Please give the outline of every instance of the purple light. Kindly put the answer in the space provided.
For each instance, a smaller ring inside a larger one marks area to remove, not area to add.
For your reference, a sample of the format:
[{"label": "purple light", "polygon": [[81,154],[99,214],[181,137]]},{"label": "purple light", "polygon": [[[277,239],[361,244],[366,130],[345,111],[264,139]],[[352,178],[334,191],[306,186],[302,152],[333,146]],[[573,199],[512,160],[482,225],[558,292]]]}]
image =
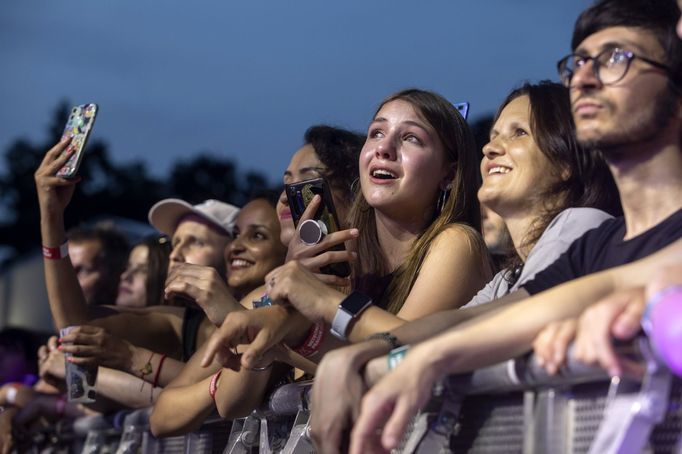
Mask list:
[{"label": "purple light", "polygon": [[682,377],[682,286],[673,286],[664,290],[650,301],[648,316],[651,328],[649,335],[654,347],[671,371]]}]

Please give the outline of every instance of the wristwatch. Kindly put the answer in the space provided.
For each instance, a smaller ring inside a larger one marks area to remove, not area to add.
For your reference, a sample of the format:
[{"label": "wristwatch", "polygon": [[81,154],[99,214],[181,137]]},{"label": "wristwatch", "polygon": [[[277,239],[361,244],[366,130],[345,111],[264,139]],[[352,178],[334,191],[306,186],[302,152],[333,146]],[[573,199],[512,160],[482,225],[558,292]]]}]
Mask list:
[{"label": "wristwatch", "polygon": [[347,340],[346,335],[350,322],[365,310],[369,306],[372,304],[372,299],[369,297],[357,291],[352,291],[339,305],[332,323],[330,331],[334,336],[343,341]]}]

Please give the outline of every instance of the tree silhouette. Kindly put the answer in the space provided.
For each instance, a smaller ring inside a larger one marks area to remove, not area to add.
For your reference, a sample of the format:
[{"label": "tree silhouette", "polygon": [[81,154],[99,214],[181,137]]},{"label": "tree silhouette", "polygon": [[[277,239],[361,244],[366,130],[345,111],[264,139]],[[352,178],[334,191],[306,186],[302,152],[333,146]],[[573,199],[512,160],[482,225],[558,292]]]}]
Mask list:
[{"label": "tree silhouette", "polygon": [[[104,216],[118,216],[145,222],[149,208],[160,199],[173,196],[195,204],[210,197],[242,206],[251,193],[270,188],[267,180],[261,173],[251,172],[241,175],[235,163],[229,159],[223,159],[203,153],[192,159],[175,163],[168,179],[158,179],[149,175],[144,162],[136,161],[116,165],[110,159],[107,144],[101,141],[93,141],[88,144],[79,171],[82,181],[78,184],[72,201],[65,215],[66,228]],[[8,262],[30,251],[34,251],[39,243],[39,211],[33,176],[46,151],[60,139],[69,111],[69,103],[63,101],[56,109],[49,131],[48,143],[33,144],[26,140],[17,140],[5,151],[5,173],[0,176],[0,204],[6,208],[7,219],[0,222],[0,245],[11,248]]]}]

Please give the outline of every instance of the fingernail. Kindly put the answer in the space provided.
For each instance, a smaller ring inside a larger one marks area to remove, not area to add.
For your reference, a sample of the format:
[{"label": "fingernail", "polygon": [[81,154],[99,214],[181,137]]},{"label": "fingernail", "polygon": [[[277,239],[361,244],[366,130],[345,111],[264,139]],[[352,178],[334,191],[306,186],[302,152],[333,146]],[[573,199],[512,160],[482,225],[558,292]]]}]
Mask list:
[{"label": "fingernail", "polygon": [[351,232],[350,232],[352,236],[359,236],[359,230],[354,228],[355,229],[351,229]]},{"label": "fingernail", "polygon": [[61,345],[60,345],[56,348],[61,351],[63,350],[63,346]]}]

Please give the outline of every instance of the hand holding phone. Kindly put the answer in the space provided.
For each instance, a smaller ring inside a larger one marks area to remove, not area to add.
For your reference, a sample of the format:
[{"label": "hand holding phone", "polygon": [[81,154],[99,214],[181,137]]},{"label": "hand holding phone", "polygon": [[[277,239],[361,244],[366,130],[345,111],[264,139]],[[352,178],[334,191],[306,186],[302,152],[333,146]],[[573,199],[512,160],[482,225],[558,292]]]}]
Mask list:
[{"label": "hand holding phone", "polygon": [[[305,235],[307,244],[316,244],[326,235],[340,231],[338,219],[329,187],[323,177],[285,185],[285,189],[293,221],[301,238]],[[321,267],[320,271],[325,274],[331,274],[342,277],[350,276],[350,265],[346,262],[338,262]],[[320,205],[314,214],[311,220],[305,220],[306,225],[298,226],[306,208],[316,195],[320,195],[321,199]],[[334,251],[346,251],[343,243],[334,245],[330,249]]]},{"label": "hand holding phone", "polygon": [[73,151],[70,157],[61,169],[57,171],[56,176],[67,178],[75,178],[82,159],[83,150],[88,139],[98,111],[98,106],[93,103],[73,106],[65,127],[62,138],[68,137],[72,138],[64,153]]}]

